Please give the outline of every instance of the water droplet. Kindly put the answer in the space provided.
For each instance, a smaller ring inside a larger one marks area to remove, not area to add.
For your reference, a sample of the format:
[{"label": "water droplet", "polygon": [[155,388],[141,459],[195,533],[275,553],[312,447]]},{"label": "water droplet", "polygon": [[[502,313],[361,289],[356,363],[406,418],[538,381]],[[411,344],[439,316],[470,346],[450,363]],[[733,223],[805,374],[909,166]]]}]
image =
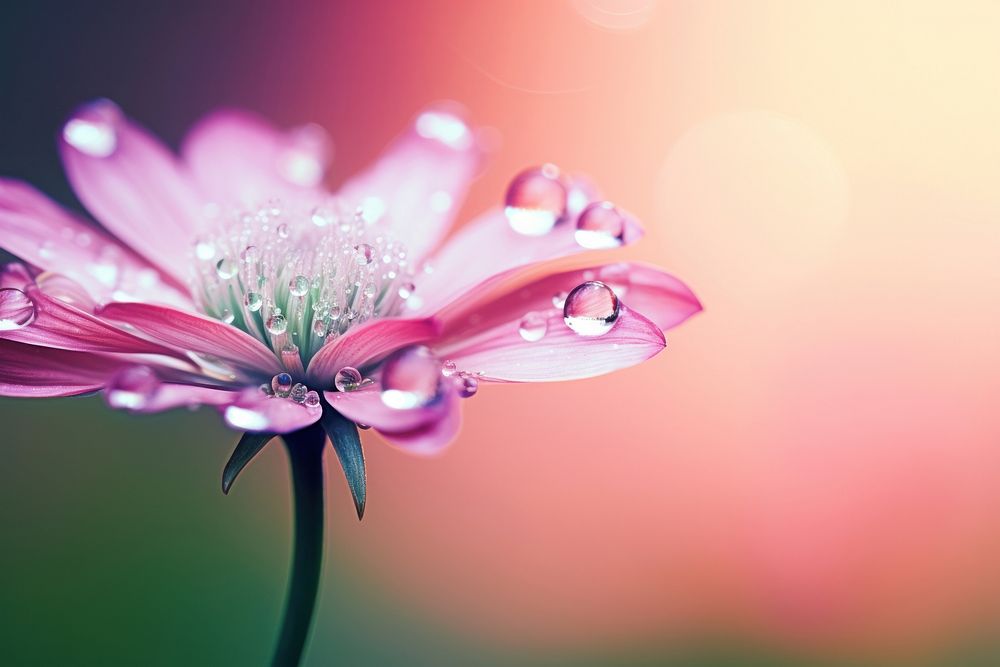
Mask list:
[{"label": "water droplet", "polygon": [[102,100],[82,108],[63,128],[63,138],[67,143],[86,155],[98,158],[104,158],[113,154],[117,148],[118,140],[116,126],[120,118],[120,109],[110,101]]},{"label": "water droplet", "polygon": [[564,321],[573,331],[584,336],[597,336],[605,334],[612,329],[619,315],[620,303],[614,291],[604,283],[597,281],[588,281],[574,288],[567,297],[564,308]]},{"label": "water droplet", "polygon": [[542,339],[546,335],[548,326],[547,318],[544,314],[533,312],[525,315],[519,324],[519,333],[524,340],[530,342],[536,342]]},{"label": "water droplet", "polygon": [[457,371],[457,365],[454,361],[448,360],[442,364],[441,372],[444,377],[450,377],[454,375]]},{"label": "water droplet", "polygon": [[367,283],[364,287],[363,292],[364,296],[370,299],[370,298],[374,297],[377,291],[376,285],[373,283]]},{"label": "water droplet", "polygon": [[403,282],[398,289],[398,293],[399,297],[405,300],[410,298],[413,294],[415,287],[414,283],[410,282]]},{"label": "water droplet", "polygon": [[281,313],[275,313],[268,317],[265,323],[265,327],[271,334],[278,335],[285,333],[288,325],[287,320]]},{"label": "water droplet", "polygon": [[328,208],[321,206],[317,206],[312,210],[311,219],[314,225],[318,227],[324,227],[333,222],[335,217],[333,212]]},{"label": "water droplet", "polygon": [[287,224],[282,223],[277,226],[276,231],[279,238],[283,239],[287,239],[290,234],[290,230]]},{"label": "water droplet", "polygon": [[327,322],[324,319],[318,318],[313,321],[312,328],[314,335],[321,338],[326,336],[328,328]]},{"label": "water droplet", "polygon": [[463,375],[457,379],[457,385],[458,393],[461,398],[467,398],[471,397],[477,393],[479,384],[477,379],[471,376]]},{"label": "water droplet", "polygon": [[369,425],[358,422],[356,425],[360,430],[367,430],[371,429],[371,426]]},{"label": "water droplet", "polygon": [[306,407],[311,408],[316,408],[320,406],[321,400],[319,394],[315,391],[311,390],[306,393],[303,403]]},{"label": "water droplet", "polygon": [[160,381],[153,370],[145,366],[130,366],[118,371],[108,383],[105,394],[107,403],[114,408],[122,408],[132,410],[140,410],[146,407],[159,389]]},{"label": "water droplet", "polygon": [[235,315],[231,310],[227,308],[222,310],[220,314],[220,320],[227,324],[232,324],[235,319]]},{"label": "water droplet", "polygon": [[238,271],[236,264],[231,260],[227,258],[222,258],[216,264],[216,271],[219,277],[225,280],[231,279]]},{"label": "water droplet", "polygon": [[280,397],[287,397],[292,389],[292,378],[290,374],[286,373],[279,373],[272,377],[271,386],[274,395]]},{"label": "water droplet", "polygon": [[343,392],[353,391],[359,388],[363,380],[361,373],[357,369],[348,366],[340,369],[335,375],[334,384],[337,390]]},{"label": "water droplet", "polygon": [[308,278],[303,275],[297,275],[289,281],[289,290],[292,295],[300,297],[306,295],[309,290],[310,284]]},{"label": "water droplet", "polygon": [[428,110],[419,115],[415,123],[415,129],[420,136],[438,141],[451,148],[458,150],[465,150],[471,147],[473,142],[472,134],[465,122],[457,116],[444,110]]},{"label": "water droplet", "polygon": [[256,246],[252,245],[248,245],[241,251],[240,256],[241,260],[245,263],[250,264],[254,263],[259,257],[259,252]]},{"label": "water droplet", "polygon": [[195,254],[198,259],[204,261],[210,260],[215,257],[216,250],[215,246],[212,242],[206,241],[198,241],[195,246]]},{"label": "water droplet", "polygon": [[244,303],[250,312],[256,312],[261,309],[263,301],[262,295],[259,292],[249,291],[244,296]]},{"label": "water droplet", "polygon": [[546,234],[565,217],[567,204],[567,190],[561,179],[558,168],[547,163],[544,167],[527,169],[516,176],[508,187],[505,199],[505,214],[512,228],[518,233],[530,236],[538,236]]},{"label": "water droplet", "polygon": [[289,398],[296,403],[304,403],[308,390],[307,386],[301,383],[296,383],[291,389],[289,393]]},{"label": "water droplet", "polygon": [[0,331],[8,331],[20,329],[28,325],[34,320],[36,313],[35,304],[29,296],[17,288],[2,288],[0,292]]},{"label": "water droplet", "polygon": [[425,346],[414,346],[399,350],[388,357],[382,365],[382,387],[381,398],[384,404],[395,409],[411,409],[428,405],[438,398],[440,393],[441,373],[441,364]]},{"label": "water droplet", "polygon": [[355,245],[354,248],[357,264],[362,266],[370,264],[373,260],[375,253],[374,248],[370,245],[366,243]]},{"label": "water droplet", "polygon": [[270,422],[266,416],[254,410],[236,405],[228,405],[224,412],[224,418],[227,423],[234,428],[243,430],[256,431],[263,431],[269,426]]},{"label": "water droplet", "polygon": [[575,239],[580,246],[587,249],[604,249],[622,246],[625,227],[625,219],[615,206],[610,201],[593,202],[585,208],[578,218],[575,233]]},{"label": "water droplet", "polygon": [[564,291],[560,291],[553,295],[552,299],[552,303],[555,308],[563,308],[568,294]]},{"label": "water droplet", "polygon": [[268,396],[273,396],[273,392],[269,384],[264,383],[260,385],[259,384],[259,388],[262,393]]}]

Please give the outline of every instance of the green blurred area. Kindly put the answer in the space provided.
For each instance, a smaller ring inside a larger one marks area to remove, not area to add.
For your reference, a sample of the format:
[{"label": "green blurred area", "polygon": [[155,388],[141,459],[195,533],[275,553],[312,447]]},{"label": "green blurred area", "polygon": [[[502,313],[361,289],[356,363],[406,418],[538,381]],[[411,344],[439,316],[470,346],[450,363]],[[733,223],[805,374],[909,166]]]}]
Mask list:
[{"label": "green blurred area", "polygon": [[[106,409],[98,397],[41,401],[0,399],[0,417],[5,425],[0,500],[0,578],[0,665],[266,665],[279,621],[290,549],[290,512],[284,455],[279,447],[270,447],[239,481],[228,498],[220,492],[220,470],[236,437],[208,410],[139,417]],[[689,647],[622,646],[533,651],[490,645],[424,618],[351,566],[344,549],[329,543],[317,620],[306,660],[311,665],[526,665],[530,666],[667,665],[685,666],[847,664],[813,658],[797,658],[715,641]],[[920,664],[961,665],[1000,664],[997,653],[969,651]]]}]

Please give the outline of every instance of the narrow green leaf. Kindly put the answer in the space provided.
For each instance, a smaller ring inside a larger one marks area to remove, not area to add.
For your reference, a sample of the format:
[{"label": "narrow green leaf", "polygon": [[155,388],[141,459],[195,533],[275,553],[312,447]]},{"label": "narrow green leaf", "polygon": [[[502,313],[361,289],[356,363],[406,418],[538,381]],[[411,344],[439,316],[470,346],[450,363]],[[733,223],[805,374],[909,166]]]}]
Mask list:
[{"label": "narrow green leaf", "polygon": [[359,520],[363,517],[366,498],[366,474],[364,456],[358,430],[355,424],[338,413],[329,406],[325,404],[321,422],[336,452],[344,472],[354,500]]},{"label": "narrow green leaf", "polygon": [[222,479],[222,493],[227,494],[238,475],[243,469],[263,448],[275,435],[268,433],[256,433],[248,432],[243,435],[225,466]]}]

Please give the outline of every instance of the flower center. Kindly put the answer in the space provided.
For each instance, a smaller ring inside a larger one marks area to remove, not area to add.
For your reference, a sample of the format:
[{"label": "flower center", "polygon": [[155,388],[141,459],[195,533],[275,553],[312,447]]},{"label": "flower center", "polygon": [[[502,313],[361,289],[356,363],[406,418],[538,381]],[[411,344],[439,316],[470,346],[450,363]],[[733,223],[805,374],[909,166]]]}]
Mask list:
[{"label": "flower center", "polygon": [[199,238],[194,245],[195,280],[192,288],[204,313],[240,328],[269,345],[281,359],[298,356],[304,366],[325,342],[335,339],[356,324],[397,313],[413,291],[412,274],[405,247],[368,223],[360,211],[348,212],[336,201],[312,207],[271,202],[255,211],[237,211],[218,217],[217,233]]}]

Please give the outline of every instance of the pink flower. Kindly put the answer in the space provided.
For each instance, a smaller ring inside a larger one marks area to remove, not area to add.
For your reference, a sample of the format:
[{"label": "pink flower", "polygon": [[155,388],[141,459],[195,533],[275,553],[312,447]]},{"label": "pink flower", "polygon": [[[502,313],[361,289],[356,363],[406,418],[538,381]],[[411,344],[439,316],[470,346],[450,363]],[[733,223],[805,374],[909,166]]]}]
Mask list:
[{"label": "pink flower", "polygon": [[[700,310],[699,301],[682,282],[652,266],[627,263],[599,264],[571,270],[547,268],[546,261],[634,242],[642,230],[627,213],[597,198],[591,186],[548,165],[523,172],[512,182],[505,201],[444,239],[481,160],[476,133],[449,107],[426,109],[375,163],[331,194],[322,185],[331,145],[322,130],[311,125],[285,133],[242,111],[220,111],[202,120],[185,139],[179,158],[103,99],[80,108],[63,127],[59,150],[74,191],[103,227],[79,219],[24,183],[0,179],[0,245],[25,262],[5,266],[0,277],[0,395],[30,397],[66,396],[103,391],[110,406],[146,413],[193,405],[213,405],[231,427],[248,433],[230,464],[228,483],[273,434],[291,434],[321,422],[329,434],[349,422],[371,426],[389,443],[413,452],[436,452],[458,434],[461,402],[484,383],[552,381],[591,377],[645,361],[665,348],[664,332]],[[357,449],[361,480],[351,485],[363,504],[363,462]]]}]

